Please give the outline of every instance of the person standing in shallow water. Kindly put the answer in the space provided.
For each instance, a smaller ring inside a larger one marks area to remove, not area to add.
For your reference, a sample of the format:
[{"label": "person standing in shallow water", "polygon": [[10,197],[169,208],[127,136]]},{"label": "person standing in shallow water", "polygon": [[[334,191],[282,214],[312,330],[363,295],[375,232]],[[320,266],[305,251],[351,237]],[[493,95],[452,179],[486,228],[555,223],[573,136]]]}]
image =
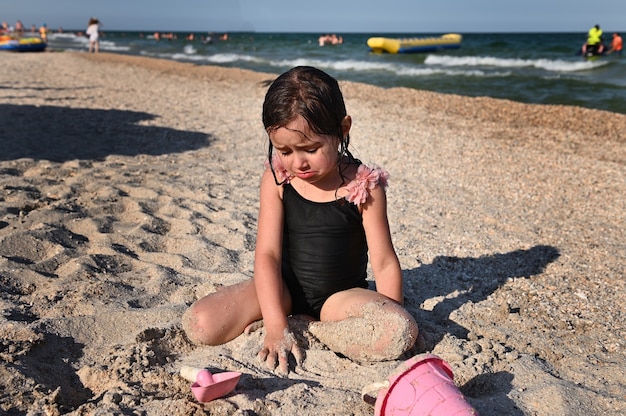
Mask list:
[{"label": "person standing in shallow water", "polygon": [[611,47],[607,53],[608,54],[615,53],[622,55],[623,43],[621,36],[617,33],[613,33],[613,35]]},{"label": "person standing in shallow water", "polygon": [[98,19],[91,17],[88,23],[88,26],[86,30],[86,34],[89,38],[89,53],[93,52],[98,54],[99,50],[99,39],[100,23]]},{"label": "person standing in shallow water", "polygon": [[[386,186],[389,175],[383,169],[366,166],[353,157],[348,147],[352,121],[346,110],[342,94],[336,79],[313,67],[295,67],[278,77],[268,89],[263,106],[263,123],[269,137],[268,156],[260,187],[260,204],[253,279],[221,289],[198,300],[183,314],[183,327],[189,339],[198,344],[219,345],[258,328],[261,318],[265,333],[258,357],[270,367],[285,375],[288,371],[288,356],[292,353],[299,365],[304,355],[288,326],[288,316],[301,316],[309,321],[308,330],[332,350],[357,361],[378,361],[398,358],[415,344],[419,329],[414,319],[402,306],[403,301],[401,268],[392,243],[387,216]],[[368,254],[376,284],[376,291],[368,289],[367,275]]]}]

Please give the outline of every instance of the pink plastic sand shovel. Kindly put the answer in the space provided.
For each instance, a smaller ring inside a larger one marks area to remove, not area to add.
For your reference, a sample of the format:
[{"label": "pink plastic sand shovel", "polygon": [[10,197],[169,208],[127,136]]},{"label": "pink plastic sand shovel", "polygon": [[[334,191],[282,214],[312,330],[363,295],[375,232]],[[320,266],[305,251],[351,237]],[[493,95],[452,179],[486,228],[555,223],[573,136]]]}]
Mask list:
[{"label": "pink plastic sand shovel", "polygon": [[477,411],[469,404],[453,382],[453,373],[449,364],[437,356],[430,354],[423,354],[411,358],[400,365],[392,372],[386,381],[368,386],[363,389],[363,400],[371,402],[371,393],[379,389],[375,403],[375,416],[463,416],[478,415]]},{"label": "pink plastic sand shovel", "polygon": [[237,384],[241,375],[239,372],[225,372],[213,374],[204,368],[196,368],[187,366],[183,366],[180,371],[180,375],[187,380],[192,382],[191,389],[194,396],[200,402],[208,402],[223,396],[231,392]]}]

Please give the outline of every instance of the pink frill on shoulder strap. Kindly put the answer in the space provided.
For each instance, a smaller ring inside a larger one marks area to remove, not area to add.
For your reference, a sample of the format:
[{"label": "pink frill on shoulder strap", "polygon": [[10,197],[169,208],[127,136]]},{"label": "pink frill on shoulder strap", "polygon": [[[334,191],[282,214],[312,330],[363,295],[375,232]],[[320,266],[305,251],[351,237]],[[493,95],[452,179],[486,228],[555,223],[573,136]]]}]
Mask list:
[{"label": "pink frill on shoulder strap", "polygon": [[[355,178],[346,186],[348,193],[345,197],[346,200],[358,206],[366,202],[370,191],[377,186],[385,188],[388,186],[388,180],[390,176],[389,172],[382,168],[371,168],[363,164],[358,167]],[[274,155],[271,166],[273,168],[276,178],[279,183],[288,183],[292,177],[282,164],[278,156]],[[270,163],[266,160],[264,163],[266,169],[270,169]]]},{"label": "pink frill on shoulder strap", "polygon": [[361,164],[358,168],[355,179],[350,182],[347,186],[348,194],[345,199],[356,205],[364,204],[368,198],[370,190],[375,188],[378,185],[384,188],[386,188],[388,184],[388,180],[390,176],[389,172],[381,168],[371,168],[363,164]]},{"label": "pink frill on shoulder strap", "polygon": [[273,168],[276,179],[279,183],[288,183],[291,178],[291,176],[287,170],[284,167],[278,155],[274,154],[272,160],[271,167],[267,158],[264,163],[265,169],[268,170],[271,168]]}]

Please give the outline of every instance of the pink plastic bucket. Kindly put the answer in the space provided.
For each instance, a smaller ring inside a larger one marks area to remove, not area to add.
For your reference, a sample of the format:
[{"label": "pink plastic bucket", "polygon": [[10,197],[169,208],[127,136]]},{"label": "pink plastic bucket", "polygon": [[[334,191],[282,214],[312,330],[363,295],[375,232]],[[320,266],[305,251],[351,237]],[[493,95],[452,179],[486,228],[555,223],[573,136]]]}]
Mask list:
[{"label": "pink plastic bucket", "polygon": [[[478,415],[477,411],[469,404],[453,382],[453,373],[449,364],[437,356],[430,354],[423,354],[411,358],[400,365],[392,372],[387,381],[375,386],[380,387],[375,404],[375,416],[463,416]],[[365,397],[368,387],[363,392]]]}]

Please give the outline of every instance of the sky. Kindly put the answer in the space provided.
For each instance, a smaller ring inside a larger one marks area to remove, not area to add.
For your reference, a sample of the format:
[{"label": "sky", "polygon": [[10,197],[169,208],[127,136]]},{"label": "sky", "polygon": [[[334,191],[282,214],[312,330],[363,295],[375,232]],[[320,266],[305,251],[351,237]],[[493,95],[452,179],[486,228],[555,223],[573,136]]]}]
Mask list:
[{"label": "sky", "polygon": [[102,31],[111,30],[222,32],[252,31],[263,32],[367,33],[530,32],[586,32],[592,25],[599,24],[605,32],[626,31],[626,0],[491,0],[377,0],[318,0],[314,1],[282,0],[44,0],[0,0],[0,20],[12,25],[19,19],[27,27],[46,24],[49,29],[84,30],[90,17],[97,17],[103,24]]}]

